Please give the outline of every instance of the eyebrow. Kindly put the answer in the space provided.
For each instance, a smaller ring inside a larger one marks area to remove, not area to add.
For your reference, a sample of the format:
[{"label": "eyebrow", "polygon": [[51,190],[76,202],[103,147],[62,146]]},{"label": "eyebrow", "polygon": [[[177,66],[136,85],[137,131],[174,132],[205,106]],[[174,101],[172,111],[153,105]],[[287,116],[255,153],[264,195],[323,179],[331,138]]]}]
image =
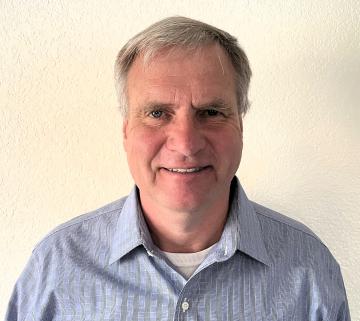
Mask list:
[{"label": "eyebrow", "polygon": [[225,111],[226,110],[232,110],[231,105],[222,99],[220,98],[215,98],[215,99],[206,103],[194,106],[192,107],[195,109],[202,109],[213,108],[221,111],[221,110]]},{"label": "eyebrow", "polygon": [[141,108],[145,111],[151,111],[157,108],[162,109],[169,109],[174,108],[174,105],[169,103],[164,103],[153,101],[151,101],[147,103]]},{"label": "eyebrow", "polygon": [[[203,110],[201,109],[213,108],[221,111],[222,110],[231,110],[232,108],[230,104],[225,101],[221,98],[216,98],[211,101],[197,105],[192,105],[192,108],[196,110],[196,109]],[[169,103],[165,103],[154,101],[150,101],[143,106],[142,111],[152,111],[157,108],[162,109],[174,109],[176,105]]]}]

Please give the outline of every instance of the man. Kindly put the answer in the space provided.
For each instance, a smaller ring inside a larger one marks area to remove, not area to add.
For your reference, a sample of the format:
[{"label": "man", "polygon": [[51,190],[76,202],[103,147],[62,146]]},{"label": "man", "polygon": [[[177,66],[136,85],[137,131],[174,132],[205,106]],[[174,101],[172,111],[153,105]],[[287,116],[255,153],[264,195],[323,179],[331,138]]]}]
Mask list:
[{"label": "man", "polygon": [[235,175],[240,162],[242,149],[242,119],[248,108],[247,95],[251,73],[246,55],[238,46],[235,38],[223,31],[197,21],[180,17],[173,17],[158,22],[131,39],[119,53],[116,63],[115,74],[120,103],[124,116],[123,130],[125,151],[136,186],[129,196],[93,212],[77,218],[57,228],[36,247],[28,264],[16,286],[9,306],[7,320],[258,320],[334,321],[350,320],[345,292],[339,266],[327,249],[315,235],[303,225],[248,200]]}]

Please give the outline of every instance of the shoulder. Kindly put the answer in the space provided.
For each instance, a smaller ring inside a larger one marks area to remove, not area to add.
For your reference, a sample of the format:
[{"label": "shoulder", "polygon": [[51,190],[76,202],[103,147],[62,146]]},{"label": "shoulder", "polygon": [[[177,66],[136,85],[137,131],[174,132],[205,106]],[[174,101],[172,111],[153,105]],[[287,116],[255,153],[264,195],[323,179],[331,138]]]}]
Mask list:
[{"label": "shoulder", "polygon": [[36,245],[24,270],[16,283],[9,306],[9,321],[13,315],[24,315],[23,320],[30,312],[39,317],[33,317],[37,320],[42,319],[38,306],[46,307],[55,290],[67,294],[69,287],[75,288],[77,284],[77,279],[85,276],[89,269],[103,268],[107,264],[112,240],[117,222],[122,210],[126,197],[98,209],[75,218],[57,227],[47,235]]},{"label": "shoulder", "polygon": [[49,251],[51,248],[68,247],[70,243],[75,243],[79,246],[87,246],[92,242],[96,242],[99,247],[102,242],[108,241],[104,239],[111,237],[112,231],[115,226],[127,197],[124,197],[120,199],[87,213],[80,215],[56,227],[43,238],[35,247],[33,253],[38,254]]},{"label": "shoulder", "polygon": [[293,266],[305,266],[313,268],[315,270],[321,269],[325,267],[330,270],[337,269],[338,265],[336,261],[326,245],[322,241],[312,230],[302,223],[256,203],[251,202],[261,227],[262,236],[269,255],[273,261],[282,264],[289,264]]},{"label": "shoulder", "polygon": [[[335,313],[343,313],[344,321],[348,313],[347,300],[342,277],[340,267],[328,248],[313,231],[303,224],[295,220],[253,202],[251,202],[261,227],[264,244],[272,264],[270,270],[274,292],[280,294],[285,293],[297,295],[297,304],[305,306],[310,303],[324,319],[336,319]],[[310,300],[309,295],[317,300]],[[332,318],[329,313],[334,316]]]},{"label": "shoulder", "polygon": [[312,230],[302,223],[298,221],[266,207],[254,202],[250,202],[252,205],[258,217],[259,221],[265,225],[271,225],[275,227],[280,227],[291,232],[298,233],[302,234],[305,237],[313,238],[318,241],[321,242],[320,238],[315,234]]}]

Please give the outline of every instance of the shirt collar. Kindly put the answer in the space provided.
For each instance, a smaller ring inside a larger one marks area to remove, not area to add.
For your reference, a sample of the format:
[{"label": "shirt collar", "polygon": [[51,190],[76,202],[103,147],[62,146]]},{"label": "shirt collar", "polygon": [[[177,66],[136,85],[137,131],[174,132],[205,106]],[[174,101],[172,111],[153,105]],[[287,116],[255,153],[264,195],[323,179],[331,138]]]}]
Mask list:
[{"label": "shirt collar", "polygon": [[125,201],[117,221],[115,232],[112,238],[112,242],[110,245],[110,253],[109,264],[111,264],[118,260],[139,246],[143,245],[151,256],[155,247],[153,243],[146,223],[142,211],[138,198],[138,188],[135,186]]},{"label": "shirt collar", "polygon": [[270,266],[271,262],[263,239],[260,223],[252,204],[248,199],[237,177],[234,177],[231,187],[232,192],[231,203],[228,218],[216,250],[216,256],[218,261],[223,261],[229,258],[238,250],[258,261]]},{"label": "shirt collar", "polygon": [[[216,252],[217,260],[221,261],[229,258],[238,250],[255,259],[269,266],[271,261],[270,261],[263,239],[260,224],[258,220],[257,215],[251,203],[247,198],[245,193],[236,177],[233,178],[232,185],[232,200],[228,218],[221,237],[216,248]],[[137,247],[142,245],[147,251],[149,255],[153,255],[157,248],[153,244],[150,233],[142,213],[141,207],[138,198],[138,191],[136,185],[127,198],[119,216],[110,248],[110,252],[109,265],[118,260]]]}]

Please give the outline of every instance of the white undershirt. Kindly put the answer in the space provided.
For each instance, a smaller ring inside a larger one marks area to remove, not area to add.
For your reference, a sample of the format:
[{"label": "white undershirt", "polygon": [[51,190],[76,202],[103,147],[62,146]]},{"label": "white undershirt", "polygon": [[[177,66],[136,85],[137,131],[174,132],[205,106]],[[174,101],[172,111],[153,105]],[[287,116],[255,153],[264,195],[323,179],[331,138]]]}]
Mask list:
[{"label": "white undershirt", "polygon": [[191,253],[173,253],[162,251],[162,252],[167,258],[174,266],[177,271],[187,279],[192,275],[205,258],[209,252],[216,244],[215,244],[199,252]]}]

